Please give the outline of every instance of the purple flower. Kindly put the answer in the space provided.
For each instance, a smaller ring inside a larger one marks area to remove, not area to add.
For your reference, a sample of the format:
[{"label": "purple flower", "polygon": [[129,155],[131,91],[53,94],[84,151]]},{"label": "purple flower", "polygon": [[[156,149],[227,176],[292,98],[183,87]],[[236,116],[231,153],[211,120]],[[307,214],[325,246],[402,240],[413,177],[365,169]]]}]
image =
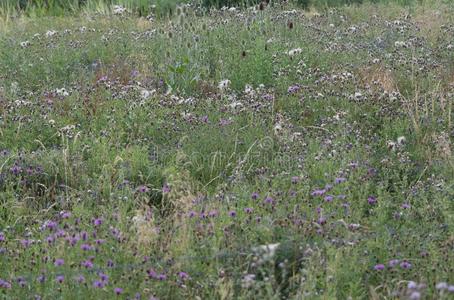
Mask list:
[{"label": "purple flower", "polygon": [[333,187],[334,186],[330,184],[326,184],[325,186],[325,190],[328,191],[330,191]]},{"label": "purple flower", "polygon": [[71,213],[71,212],[66,211],[62,211],[60,212],[60,216],[62,219],[66,219],[70,218],[72,214]]},{"label": "purple flower", "polygon": [[191,210],[188,214],[188,217],[191,218],[195,217],[197,214],[196,212]]},{"label": "purple flower", "polygon": [[93,222],[94,226],[98,227],[99,226],[103,223],[103,220],[100,218],[95,218]]},{"label": "purple flower", "polygon": [[297,93],[300,89],[300,86],[296,84],[295,85],[289,86],[288,89],[288,93],[291,94]]},{"label": "purple flower", "polygon": [[40,283],[44,283],[46,279],[46,278],[44,274],[42,274],[38,276],[37,281]]},{"label": "purple flower", "polygon": [[55,266],[60,266],[64,265],[64,259],[56,259],[54,263]]},{"label": "purple flower", "polygon": [[318,224],[322,225],[326,224],[326,218],[322,217],[320,217],[317,222]]},{"label": "purple flower", "polygon": [[11,284],[9,282],[4,280],[0,278],[0,288],[7,289],[11,289]]},{"label": "purple flower", "polygon": [[407,261],[404,261],[400,263],[400,267],[404,269],[410,269],[412,267],[411,263]]},{"label": "purple flower", "polygon": [[148,271],[147,269],[147,274],[149,278],[157,279],[158,277],[158,276],[154,269],[149,269]]},{"label": "purple flower", "polygon": [[108,281],[109,277],[108,275],[103,273],[100,273],[98,274],[101,280],[101,281],[106,282]]},{"label": "purple flower", "polygon": [[211,217],[217,217],[218,215],[218,211],[216,210],[211,210],[208,212],[208,216]]},{"label": "purple flower", "polygon": [[123,293],[123,289],[118,287],[114,288],[114,291],[116,295],[119,295]]},{"label": "purple flower", "polygon": [[372,196],[369,196],[368,198],[368,202],[370,205],[374,205],[378,202],[377,201],[376,197]]},{"label": "purple flower", "polygon": [[86,281],[84,276],[82,275],[80,275],[75,278],[75,279],[77,283],[82,284],[86,282],[84,281]]},{"label": "purple flower", "polygon": [[0,242],[4,242],[6,239],[6,238],[3,232],[0,232]]},{"label": "purple flower", "polygon": [[180,279],[184,281],[185,280],[189,279],[189,275],[185,272],[179,272],[178,275]]},{"label": "purple flower", "polygon": [[267,196],[264,201],[265,204],[272,204],[274,203],[274,199],[272,198],[273,197]]},{"label": "purple flower", "polygon": [[409,209],[411,207],[410,204],[406,203],[403,203],[401,207],[404,209]]},{"label": "purple flower", "polygon": [[336,178],[335,179],[335,184],[340,184],[346,181],[347,179],[343,177],[338,177]]},{"label": "purple flower", "polygon": [[64,280],[64,276],[63,275],[59,275],[56,277],[56,281],[61,284],[61,282],[62,284]]},{"label": "purple flower", "polygon": [[248,214],[252,213],[253,212],[253,208],[247,207],[248,208],[244,208],[244,212]]},{"label": "purple flower", "polygon": [[162,193],[163,193],[165,194],[170,192],[171,191],[170,186],[166,183],[165,183],[162,188]]},{"label": "purple flower", "polygon": [[82,266],[86,268],[93,268],[93,262],[89,260],[86,260],[82,262]]},{"label": "purple flower", "polygon": [[324,198],[325,201],[328,202],[332,202],[334,198],[332,195],[326,195]]},{"label": "purple flower", "polygon": [[299,182],[300,178],[297,176],[293,176],[291,179],[292,184],[297,184]]},{"label": "purple flower", "polygon": [[417,283],[413,281],[409,281],[407,285],[407,288],[410,289],[416,289],[418,288],[418,284]]},{"label": "purple flower", "polygon": [[399,264],[400,261],[397,259],[393,259],[388,262],[388,266],[392,268],[393,267],[394,267]]},{"label": "purple flower", "polygon": [[161,281],[165,281],[167,278],[167,276],[163,273],[162,273],[156,278]]},{"label": "purple flower", "polygon": [[105,286],[104,283],[98,280],[95,280],[93,283],[93,287],[98,288],[103,288]]},{"label": "purple flower", "polygon": [[236,211],[233,211],[233,210],[229,212],[229,216],[232,217],[236,217]]},{"label": "purple flower", "polygon": [[13,175],[17,175],[22,172],[22,168],[20,166],[16,165],[14,165],[14,166],[10,168],[10,170]]},{"label": "purple flower", "polygon": [[448,284],[445,282],[440,282],[436,284],[436,289],[441,290],[443,290],[448,288]]},{"label": "purple flower", "polygon": [[142,185],[138,187],[137,190],[138,192],[142,193],[146,193],[150,190],[149,189],[147,186],[143,185]]},{"label": "purple flower", "polygon": [[255,192],[254,191],[251,195],[251,197],[253,200],[257,200],[259,197],[259,193]]},{"label": "purple flower", "polygon": [[379,271],[386,269],[384,268],[386,267],[382,264],[378,264],[374,266],[374,270]]},{"label": "purple flower", "polygon": [[454,293],[454,285],[449,285],[447,290],[451,293]]},{"label": "purple flower", "polygon": [[209,116],[205,115],[201,117],[201,121],[204,123],[208,123],[209,119],[208,121],[208,117]]},{"label": "purple flower", "polygon": [[417,291],[414,291],[410,294],[409,299],[412,300],[419,300],[421,297],[421,293]]},{"label": "purple flower", "polygon": [[92,246],[88,244],[82,244],[80,247],[80,249],[84,251],[88,251],[92,249]]},{"label": "purple flower", "polygon": [[311,194],[311,196],[320,196],[325,195],[323,194],[327,191],[324,189],[318,189],[314,190]]},{"label": "purple flower", "polygon": [[21,243],[24,248],[28,248],[31,244],[33,242],[27,239],[23,239],[22,241],[21,239]]}]

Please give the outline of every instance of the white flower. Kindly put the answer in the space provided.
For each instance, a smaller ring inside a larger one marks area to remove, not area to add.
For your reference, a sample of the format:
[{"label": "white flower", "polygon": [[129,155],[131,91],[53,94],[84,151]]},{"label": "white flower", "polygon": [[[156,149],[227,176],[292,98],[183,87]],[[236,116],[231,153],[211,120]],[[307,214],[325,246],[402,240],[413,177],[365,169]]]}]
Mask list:
[{"label": "white flower", "polygon": [[28,41],[21,42],[20,45],[22,48],[28,48],[26,47],[30,46],[30,42],[27,40]]},{"label": "white flower", "polygon": [[401,136],[397,138],[397,144],[402,145],[406,143],[406,139],[405,136]]},{"label": "white flower", "polygon": [[407,48],[408,46],[406,42],[402,41],[396,41],[394,44],[396,48]]},{"label": "white flower", "polygon": [[225,80],[221,80],[223,81],[219,82],[218,87],[221,91],[224,91],[228,89],[231,83],[231,81],[227,79]]},{"label": "white flower", "polygon": [[58,89],[57,87],[56,92],[56,94],[59,96],[65,97],[69,96],[69,94],[65,88]]},{"label": "white flower", "polygon": [[113,8],[113,13],[116,15],[122,15],[126,10],[126,8],[120,5],[114,5]]},{"label": "white flower", "polygon": [[302,49],[300,48],[296,48],[291,50],[290,50],[286,53],[291,57],[293,57],[294,56],[302,53]]},{"label": "white flower", "polygon": [[145,89],[142,89],[140,93],[142,99],[147,99],[151,97],[156,91],[156,90],[149,91]]},{"label": "white flower", "polygon": [[48,38],[52,37],[57,34],[57,31],[51,30],[50,30],[46,32],[46,37]]}]

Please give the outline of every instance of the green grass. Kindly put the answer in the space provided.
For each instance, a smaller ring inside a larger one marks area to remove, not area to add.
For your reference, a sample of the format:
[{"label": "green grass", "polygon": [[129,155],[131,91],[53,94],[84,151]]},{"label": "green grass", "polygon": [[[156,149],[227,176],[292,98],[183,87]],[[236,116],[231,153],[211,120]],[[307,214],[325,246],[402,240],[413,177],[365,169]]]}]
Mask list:
[{"label": "green grass", "polygon": [[[149,21],[138,16],[145,12],[113,16],[109,7],[91,1],[82,9],[29,8],[20,16],[11,11],[1,19],[0,50],[0,299],[100,299],[120,298],[199,299],[403,299],[450,299],[452,293],[439,282],[453,286],[453,200],[452,111],[453,5],[445,1],[416,2],[410,7],[394,2],[341,6],[330,10],[320,3],[305,10],[292,4],[271,6],[262,11],[213,11],[202,14],[188,7],[170,16]],[[274,256],[267,261],[257,247],[279,243]]]}]

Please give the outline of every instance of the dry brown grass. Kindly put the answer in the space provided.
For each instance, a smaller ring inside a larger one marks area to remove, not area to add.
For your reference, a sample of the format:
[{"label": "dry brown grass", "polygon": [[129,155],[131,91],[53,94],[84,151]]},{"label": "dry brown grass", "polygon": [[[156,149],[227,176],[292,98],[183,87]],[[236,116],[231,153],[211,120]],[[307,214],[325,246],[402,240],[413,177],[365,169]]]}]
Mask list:
[{"label": "dry brown grass", "polygon": [[391,70],[387,69],[383,64],[375,64],[371,66],[367,66],[362,68],[358,70],[360,80],[364,86],[365,85],[369,86],[373,89],[380,89],[384,91],[389,92],[396,91],[397,87],[395,79],[393,74]]}]

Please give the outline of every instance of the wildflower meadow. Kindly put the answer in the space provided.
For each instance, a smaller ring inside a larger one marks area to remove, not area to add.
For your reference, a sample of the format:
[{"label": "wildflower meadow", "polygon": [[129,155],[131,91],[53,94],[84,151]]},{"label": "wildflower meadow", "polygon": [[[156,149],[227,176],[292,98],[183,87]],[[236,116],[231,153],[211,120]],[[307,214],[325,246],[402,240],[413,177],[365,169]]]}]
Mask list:
[{"label": "wildflower meadow", "polygon": [[454,2],[441,0],[411,1],[219,1],[77,0],[19,1],[4,0],[0,5],[0,299],[245,299],[454,299],[454,122]]}]

